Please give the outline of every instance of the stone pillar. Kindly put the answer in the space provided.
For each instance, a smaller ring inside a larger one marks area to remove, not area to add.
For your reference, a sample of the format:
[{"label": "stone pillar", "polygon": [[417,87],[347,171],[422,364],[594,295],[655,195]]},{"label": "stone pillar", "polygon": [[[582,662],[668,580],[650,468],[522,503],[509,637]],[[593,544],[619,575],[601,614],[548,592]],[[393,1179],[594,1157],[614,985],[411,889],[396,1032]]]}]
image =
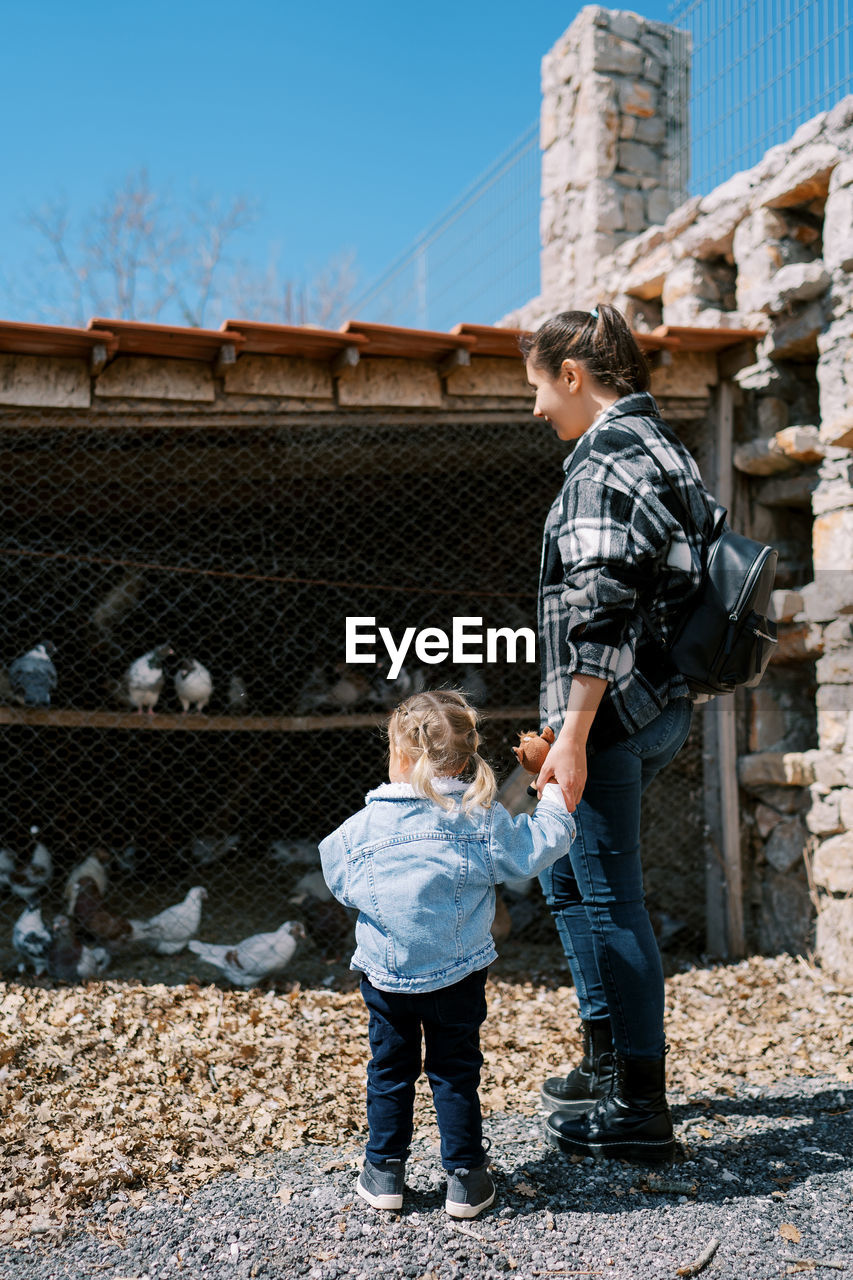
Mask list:
[{"label": "stone pillar", "polygon": [[613,11],[592,5],[586,6],[543,61],[541,131],[542,162],[541,255],[542,295],[534,309],[541,315],[565,308],[592,306],[596,299],[596,264],[626,240],[662,221],[685,199],[687,118],[688,37],[674,28],[625,11]]}]

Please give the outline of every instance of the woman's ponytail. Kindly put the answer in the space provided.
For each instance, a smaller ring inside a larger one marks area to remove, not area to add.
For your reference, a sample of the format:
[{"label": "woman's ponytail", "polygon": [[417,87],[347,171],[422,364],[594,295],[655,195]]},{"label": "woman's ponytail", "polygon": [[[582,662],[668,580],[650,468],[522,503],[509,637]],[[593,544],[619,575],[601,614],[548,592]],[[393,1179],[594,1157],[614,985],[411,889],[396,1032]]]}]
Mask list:
[{"label": "woman's ponytail", "polygon": [[591,312],[574,310],[560,313],[548,320],[532,335],[525,335],[520,341],[521,353],[555,380],[559,376],[563,361],[568,358],[578,360],[599,384],[618,392],[620,396],[649,390],[650,374],[647,362],[621,312],[608,304],[600,303]]}]

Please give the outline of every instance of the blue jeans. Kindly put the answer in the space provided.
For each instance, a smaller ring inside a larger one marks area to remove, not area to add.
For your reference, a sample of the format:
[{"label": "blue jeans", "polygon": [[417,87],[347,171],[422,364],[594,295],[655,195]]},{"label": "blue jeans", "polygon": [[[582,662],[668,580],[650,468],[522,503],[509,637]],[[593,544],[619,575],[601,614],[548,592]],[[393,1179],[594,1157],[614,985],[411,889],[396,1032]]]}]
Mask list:
[{"label": "blue jeans", "polygon": [[687,699],[676,699],[651,722],[626,740],[590,756],[586,787],[575,814],[578,832],[570,853],[540,875],[540,881],[555,922],[577,992],[582,1020],[610,1019],[616,1050],[637,1058],[658,1058],[664,1053],[664,979],[659,950],[645,905],[640,852],[640,816],[642,792],[682,746],[689,732],[693,705]]},{"label": "blue jeans", "polygon": [[448,1172],[479,1167],[485,1162],[478,1086],[483,1059],[479,1045],[479,1029],[486,1016],[485,986],[488,972],[485,968],[448,987],[425,993],[384,992],[373,986],[365,975],[361,982],[361,992],[369,1012],[369,1038],[372,1054],[367,1071],[367,1115],[370,1135],[365,1154],[371,1163],[407,1158],[412,1135],[415,1083],[421,1072],[421,1035],[425,1044],[424,1066],[432,1092],[440,1132],[442,1165]]}]

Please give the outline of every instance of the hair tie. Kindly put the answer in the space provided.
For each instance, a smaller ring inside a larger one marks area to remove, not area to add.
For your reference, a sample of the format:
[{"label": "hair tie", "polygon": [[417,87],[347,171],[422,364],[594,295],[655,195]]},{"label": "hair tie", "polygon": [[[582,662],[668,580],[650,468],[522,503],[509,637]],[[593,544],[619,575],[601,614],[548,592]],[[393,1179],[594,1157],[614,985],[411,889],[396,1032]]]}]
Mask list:
[{"label": "hair tie", "polygon": [[597,319],[599,314],[597,306],[590,313],[591,318]]}]

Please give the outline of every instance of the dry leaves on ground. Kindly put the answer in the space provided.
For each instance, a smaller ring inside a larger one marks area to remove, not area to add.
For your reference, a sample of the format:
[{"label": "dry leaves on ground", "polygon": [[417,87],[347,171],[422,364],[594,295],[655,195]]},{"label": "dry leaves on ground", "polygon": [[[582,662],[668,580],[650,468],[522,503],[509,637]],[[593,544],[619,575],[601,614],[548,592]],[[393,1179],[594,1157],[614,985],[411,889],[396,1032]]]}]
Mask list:
[{"label": "dry leaves on ground", "polygon": [[[74,987],[45,988],[11,983],[0,989],[0,1140],[6,1153],[0,1181],[0,1238],[11,1239],[62,1221],[87,1205],[121,1190],[133,1204],[153,1188],[179,1194],[250,1157],[306,1143],[338,1144],[364,1135],[364,1074],[367,1057],[366,1016],[359,994],[316,990],[224,992],[218,988],[94,982]],[[678,974],[667,981],[672,1083],[689,1095],[699,1090],[728,1092],[742,1079],[761,1085],[795,1074],[850,1078],[853,999],[804,962],[782,957]],[[482,1035],[486,1060],[482,1090],[484,1110],[536,1113],[538,1080],[571,1062],[579,1050],[575,994],[570,988],[494,980],[489,987],[490,1014]],[[427,1088],[419,1088],[416,1117],[417,1134],[435,1133]]]}]

